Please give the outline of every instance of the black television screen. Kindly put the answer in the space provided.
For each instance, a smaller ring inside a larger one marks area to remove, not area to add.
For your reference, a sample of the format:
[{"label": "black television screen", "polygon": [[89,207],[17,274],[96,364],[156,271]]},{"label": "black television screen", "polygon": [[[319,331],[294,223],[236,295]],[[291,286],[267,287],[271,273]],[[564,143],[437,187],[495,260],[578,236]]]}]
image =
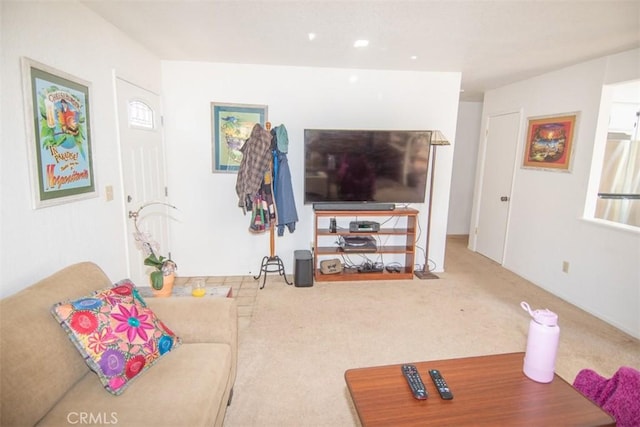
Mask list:
[{"label": "black television screen", "polygon": [[370,130],[305,129],[304,138],[304,203],[359,202],[392,203],[402,204],[424,203],[428,168],[430,131]]}]

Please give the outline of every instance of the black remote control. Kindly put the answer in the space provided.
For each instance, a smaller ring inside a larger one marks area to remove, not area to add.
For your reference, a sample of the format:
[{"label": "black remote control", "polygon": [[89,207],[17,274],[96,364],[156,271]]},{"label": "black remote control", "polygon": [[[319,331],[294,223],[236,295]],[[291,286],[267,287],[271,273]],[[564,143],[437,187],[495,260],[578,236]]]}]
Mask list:
[{"label": "black remote control", "polygon": [[443,400],[449,400],[453,399],[453,395],[448,386],[446,382],[438,370],[433,369],[428,371],[430,376],[440,395]]},{"label": "black remote control", "polygon": [[427,399],[428,395],[426,389],[419,373],[415,365],[409,364],[402,364],[402,370],[403,374],[412,392],[413,396],[417,399],[422,400]]}]

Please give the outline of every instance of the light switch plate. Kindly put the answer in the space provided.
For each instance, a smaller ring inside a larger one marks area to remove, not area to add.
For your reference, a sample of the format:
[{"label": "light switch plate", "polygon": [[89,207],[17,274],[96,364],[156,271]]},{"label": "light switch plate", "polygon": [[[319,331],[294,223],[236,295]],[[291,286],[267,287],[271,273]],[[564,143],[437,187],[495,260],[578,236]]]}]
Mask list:
[{"label": "light switch plate", "polygon": [[113,192],[113,186],[109,185],[105,187],[105,193],[106,201],[112,201],[114,197]]}]

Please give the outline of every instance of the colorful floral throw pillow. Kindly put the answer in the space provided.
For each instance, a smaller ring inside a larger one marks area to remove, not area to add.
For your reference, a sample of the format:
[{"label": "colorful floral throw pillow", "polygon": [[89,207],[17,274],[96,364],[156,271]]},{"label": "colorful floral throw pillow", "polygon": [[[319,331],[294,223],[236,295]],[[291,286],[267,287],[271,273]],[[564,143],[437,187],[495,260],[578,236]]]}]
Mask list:
[{"label": "colorful floral throw pillow", "polygon": [[131,381],[158,361],[160,357],[179,346],[181,342],[179,338],[161,322],[146,304],[131,281],[123,280],[113,287],[98,291],[94,295],[56,304],[52,307],[51,312],[64,329],[91,369],[97,374],[106,390],[115,395],[121,394]]}]

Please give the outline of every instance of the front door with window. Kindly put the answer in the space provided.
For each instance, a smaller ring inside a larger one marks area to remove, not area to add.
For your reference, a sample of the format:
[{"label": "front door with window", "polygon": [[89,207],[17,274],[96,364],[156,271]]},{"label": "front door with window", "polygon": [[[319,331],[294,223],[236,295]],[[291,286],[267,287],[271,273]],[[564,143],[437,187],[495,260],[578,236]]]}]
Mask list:
[{"label": "front door with window", "polygon": [[139,230],[150,236],[150,240],[158,243],[160,255],[168,256],[169,247],[168,236],[168,207],[162,203],[167,203],[164,148],[160,120],[160,99],[157,95],[117,77],[116,81],[119,130],[122,161],[123,187],[125,202],[128,261],[129,276],[137,285],[149,286],[149,273],[154,270],[142,264],[146,255],[137,243],[134,234],[136,230],[134,221],[131,215],[147,204],[140,212],[137,222]]}]

